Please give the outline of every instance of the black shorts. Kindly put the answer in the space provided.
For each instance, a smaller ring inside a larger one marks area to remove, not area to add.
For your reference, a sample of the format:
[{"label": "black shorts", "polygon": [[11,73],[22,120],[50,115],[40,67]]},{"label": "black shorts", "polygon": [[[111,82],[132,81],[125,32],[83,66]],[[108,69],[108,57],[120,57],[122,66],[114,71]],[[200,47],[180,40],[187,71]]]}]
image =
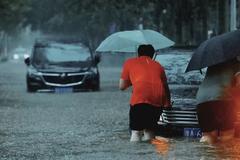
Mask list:
[{"label": "black shorts", "polygon": [[202,103],[197,106],[197,111],[198,119],[200,127],[203,132],[210,132],[216,130],[220,130],[225,131],[223,130],[233,129],[236,118],[236,113],[235,109],[234,104],[232,101],[216,100],[212,101],[210,101]]},{"label": "black shorts", "polygon": [[129,117],[129,125],[131,130],[136,130],[141,131],[139,130],[147,129],[155,131],[156,130],[158,125],[157,123],[159,120],[160,114],[162,113],[162,109],[160,107],[156,107],[152,105],[143,103],[139,104],[137,104],[133,106],[130,106]]}]

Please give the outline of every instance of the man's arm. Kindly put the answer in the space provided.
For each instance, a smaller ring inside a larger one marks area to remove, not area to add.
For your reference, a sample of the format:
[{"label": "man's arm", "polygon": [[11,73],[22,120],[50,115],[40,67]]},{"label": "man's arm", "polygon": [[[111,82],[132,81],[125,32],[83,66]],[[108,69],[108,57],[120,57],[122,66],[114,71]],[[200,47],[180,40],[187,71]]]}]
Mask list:
[{"label": "man's arm", "polygon": [[162,77],[163,87],[164,87],[166,98],[165,96],[164,106],[162,107],[170,107],[172,105],[171,102],[171,95],[168,84],[166,75],[165,70],[163,70]]},{"label": "man's arm", "polygon": [[233,84],[237,87],[240,87],[240,72],[237,72],[234,76],[235,80],[235,84]]},{"label": "man's arm", "polygon": [[167,81],[165,81],[164,84],[164,86],[166,94],[166,100],[164,108],[165,107],[170,107],[172,105],[171,102],[171,96],[169,88]]},{"label": "man's arm", "polygon": [[119,84],[119,88],[120,90],[124,90],[128,88],[130,85],[131,87],[131,82],[129,80],[125,80],[121,78],[120,79]]}]

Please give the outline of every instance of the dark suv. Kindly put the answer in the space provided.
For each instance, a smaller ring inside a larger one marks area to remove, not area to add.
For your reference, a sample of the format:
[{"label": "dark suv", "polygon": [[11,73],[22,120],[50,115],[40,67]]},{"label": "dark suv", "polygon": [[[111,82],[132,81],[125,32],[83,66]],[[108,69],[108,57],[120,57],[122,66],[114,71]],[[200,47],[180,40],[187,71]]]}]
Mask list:
[{"label": "dark suv", "polygon": [[28,67],[26,76],[27,92],[34,92],[40,90],[46,91],[61,92],[69,92],[83,90],[99,90],[100,86],[99,73],[97,64],[101,61],[99,55],[92,56],[89,51],[84,47],[80,44],[69,44],[57,42],[39,41],[35,43],[31,56],[29,58],[25,59],[25,63]]},{"label": "dark suv", "polygon": [[159,125],[159,134],[166,136],[178,136],[197,137],[201,137],[201,131],[199,127],[198,122],[196,110],[196,101],[195,96],[198,88],[204,76],[199,73],[200,72],[195,72],[185,73],[186,66],[191,58],[192,51],[170,50],[168,52],[156,55],[155,60],[161,63],[165,69],[171,93],[171,99],[174,103],[172,104],[172,108],[164,109],[161,115],[158,123]]},{"label": "dark suv", "polygon": [[[178,50],[176,51],[175,50],[167,52],[167,54],[163,54],[156,55],[155,60],[160,62],[164,67],[167,75],[168,81],[170,87],[172,99],[174,103],[172,104],[172,108],[164,109],[162,113],[158,122],[159,126],[159,135],[168,136],[175,136],[196,137],[201,137],[202,133],[199,126],[196,108],[197,102],[195,98],[199,85],[202,81],[204,77],[206,70],[204,69],[202,75],[198,72],[194,72],[186,73],[185,72],[186,67],[190,59],[192,53],[190,52]],[[235,123],[235,136],[240,138],[240,111],[237,114],[237,119]]]}]

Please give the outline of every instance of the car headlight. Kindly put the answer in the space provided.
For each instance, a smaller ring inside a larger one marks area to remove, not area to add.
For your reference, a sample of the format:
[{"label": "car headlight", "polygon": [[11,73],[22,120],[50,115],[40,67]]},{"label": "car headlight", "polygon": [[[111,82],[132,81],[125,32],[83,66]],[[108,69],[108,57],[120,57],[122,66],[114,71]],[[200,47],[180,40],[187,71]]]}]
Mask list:
[{"label": "car headlight", "polygon": [[97,72],[98,72],[96,67],[92,67],[91,69],[90,67],[90,72],[94,72],[92,73],[97,74]]},{"label": "car headlight", "polygon": [[28,68],[28,74],[30,77],[40,79],[40,78],[42,75],[42,73],[37,71],[35,68]]},{"label": "car headlight", "polygon": [[86,77],[87,78],[89,79],[90,77],[90,79],[95,77],[97,74],[98,73],[97,68],[91,67],[93,68],[88,69],[88,70],[86,73],[85,71]]}]

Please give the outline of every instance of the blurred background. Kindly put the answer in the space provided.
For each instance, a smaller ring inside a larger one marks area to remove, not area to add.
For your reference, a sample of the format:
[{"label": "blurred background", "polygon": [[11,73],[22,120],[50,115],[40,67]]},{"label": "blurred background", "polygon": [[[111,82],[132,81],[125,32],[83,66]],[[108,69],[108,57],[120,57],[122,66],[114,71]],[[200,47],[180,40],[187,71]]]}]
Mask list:
[{"label": "blurred background", "polygon": [[[0,159],[82,159],[115,160],[164,159],[240,159],[240,138],[229,144],[223,144],[217,147],[200,144],[198,138],[182,137],[170,138],[168,142],[151,145],[147,143],[142,143],[135,145],[129,143],[128,113],[129,109],[129,98],[131,94],[131,88],[125,92],[119,91],[118,84],[123,62],[128,58],[136,55],[136,53],[102,53],[98,72],[97,65],[87,68],[93,73],[100,74],[100,90],[96,92],[84,92],[72,93],[66,90],[66,94],[61,93],[27,93],[26,72],[31,70],[31,75],[40,80],[43,74],[24,64],[24,59],[30,55],[35,41],[42,38],[71,39],[71,41],[81,43],[80,47],[84,46],[82,50],[88,49],[91,55],[95,55],[95,50],[104,39],[115,32],[127,30],[150,29],[158,31],[176,43],[173,47],[161,50],[155,59],[163,65],[166,71],[174,105],[190,107],[195,105],[195,94],[204,76],[204,69],[202,74],[198,71],[185,73],[185,69],[194,50],[202,42],[214,36],[237,29],[240,25],[240,0],[0,0],[0,118]],[[51,69],[59,70],[63,68],[49,65]],[[72,67],[71,70],[79,68]]]},{"label": "blurred background", "polygon": [[240,0],[210,0],[206,1],[186,0],[133,0],[129,1],[125,0],[60,0],[0,0],[0,53],[1,59],[6,59],[11,51],[15,49],[27,48],[32,45],[35,39],[40,36],[69,37],[79,40],[93,52],[103,39],[112,33],[123,30],[142,29],[152,29],[160,32],[171,39],[176,42],[175,47],[193,47],[198,45],[203,41],[211,37],[237,28],[240,23],[239,17],[240,11]]}]

